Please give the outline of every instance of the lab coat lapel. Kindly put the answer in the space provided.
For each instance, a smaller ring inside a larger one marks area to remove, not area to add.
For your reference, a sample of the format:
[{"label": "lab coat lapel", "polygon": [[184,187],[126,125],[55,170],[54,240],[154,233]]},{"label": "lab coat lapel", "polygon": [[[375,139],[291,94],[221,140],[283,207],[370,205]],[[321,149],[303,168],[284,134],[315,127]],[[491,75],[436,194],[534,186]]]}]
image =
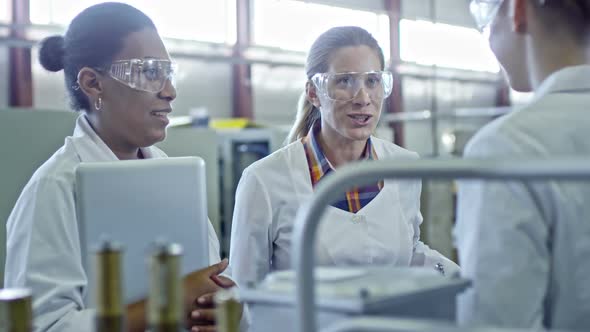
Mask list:
[{"label": "lab coat lapel", "polygon": [[549,76],[541,85],[535,94],[535,99],[539,99],[549,94],[560,93],[588,93],[590,90],[590,65],[583,65],[581,66],[569,67],[558,71]]},{"label": "lab coat lapel", "polygon": [[117,157],[97,134],[91,126],[85,114],[81,114],[77,119],[73,137],[71,137],[72,143],[82,163],[83,162],[118,161]]},{"label": "lab coat lapel", "polygon": [[[118,161],[119,159],[97,134],[91,126],[85,114],[81,114],[76,121],[76,125],[73,136],[71,138],[73,144],[81,162],[93,162],[114,161]],[[166,155],[155,147],[140,148],[145,159],[148,159],[160,157],[165,157]]]}]

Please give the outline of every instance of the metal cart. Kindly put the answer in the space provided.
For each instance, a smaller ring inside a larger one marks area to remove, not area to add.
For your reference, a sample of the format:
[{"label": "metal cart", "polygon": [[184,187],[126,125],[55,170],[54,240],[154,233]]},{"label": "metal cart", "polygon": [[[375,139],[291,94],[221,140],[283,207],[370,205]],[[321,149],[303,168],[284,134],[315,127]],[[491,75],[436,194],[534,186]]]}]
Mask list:
[{"label": "metal cart", "polygon": [[[333,176],[329,177],[319,185],[311,200],[301,207],[297,215],[293,235],[293,265],[295,269],[296,301],[296,316],[297,332],[310,332],[317,331],[317,324],[314,279],[314,257],[316,234],[319,222],[328,205],[335,200],[343,192],[353,186],[362,186],[385,178],[408,179],[471,179],[494,180],[590,180],[590,159],[573,158],[566,160],[519,160],[515,161],[497,160],[420,160],[412,161],[386,160],[348,166],[341,169]],[[393,328],[386,331],[400,331]],[[371,331],[385,331],[372,329]],[[436,329],[440,331],[440,326]]]}]

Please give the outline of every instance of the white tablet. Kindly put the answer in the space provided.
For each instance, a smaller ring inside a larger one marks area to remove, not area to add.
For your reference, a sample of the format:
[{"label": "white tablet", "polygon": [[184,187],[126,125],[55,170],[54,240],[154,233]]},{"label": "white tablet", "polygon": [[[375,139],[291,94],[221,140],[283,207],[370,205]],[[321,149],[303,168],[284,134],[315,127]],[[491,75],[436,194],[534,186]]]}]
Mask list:
[{"label": "white tablet", "polygon": [[183,274],[209,266],[205,162],[199,157],[182,157],[110,162],[82,163],[76,170],[76,200],[83,265],[87,274],[89,287],[85,300],[88,307],[95,307],[95,251],[101,239],[105,237],[122,244],[124,250],[123,259],[124,301],[128,304],[146,297],[148,293],[149,276],[146,264],[150,249],[155,240],[160,239],[181,244],[183,248],[182,267]]}]

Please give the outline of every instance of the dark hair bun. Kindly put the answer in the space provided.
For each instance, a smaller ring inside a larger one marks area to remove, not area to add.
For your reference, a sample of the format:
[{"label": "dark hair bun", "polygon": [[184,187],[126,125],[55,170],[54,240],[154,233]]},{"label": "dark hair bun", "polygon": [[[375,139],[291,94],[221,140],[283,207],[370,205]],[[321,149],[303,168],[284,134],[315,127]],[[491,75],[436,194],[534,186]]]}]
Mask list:
[{"label": "dark hair bun", "polygon": [[46,70],[54,72],[61,71],[64,67],[64,37],[57,35],[48,37],[41,41],[39,55],[39,60],[41,64]]}]

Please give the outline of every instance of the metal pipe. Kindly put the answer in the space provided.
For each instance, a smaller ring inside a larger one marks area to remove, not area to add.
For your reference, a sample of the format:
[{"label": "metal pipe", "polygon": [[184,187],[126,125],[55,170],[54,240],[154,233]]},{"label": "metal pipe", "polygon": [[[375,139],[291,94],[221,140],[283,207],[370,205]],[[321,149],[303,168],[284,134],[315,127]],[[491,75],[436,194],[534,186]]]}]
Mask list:
[{"label": "metal pipe", "polygon": [[355,318],[334,324],[322,331],[325,332],[390,332],[532,332],[532,329],[510,328],[504,328],[492,329],[484,327],[458,327],[450,323],[438,321],[403,319],[399,318],[377,317],[363,317]]},{"label": "metal pipe", "polygon": [[319,184],[311,199],[304,203],[297,213],[292,240],[293,245],[292,258],[296,274],[296,299],[297,331],[310,332],[316,331],[314,273],[314,258],[316,234],[319,223],[328,205],[335,201],[341,194],[351,187],[366,185],[382,179],[438,179],[534,180],[551,178],[557,180],[590,180],[590,161],[587,157],[557,160],[475,160],[416,160],[412,161],[384,160],[345,166]]},{"label": "metal pipe", "polygon": [[[402,62],[400,48],[400,25],[402,14],[402,0],[386,0],[385,3],[390,22],[390,71],[394,74],[393,89],[386,105],[386,114],[403,114],[404,109],[403,101],[402,82],[402,78],[399,74],[399,67]],[[391,125],[394,134],[393,139],[394,143],[400,146],[404,146],[404,124],[396,123]]]},{"label": "metal pipe", "polygon": [[[179,58],[194,59],[207,61],[226,62],[234,64],[261,64],[276,67],[295,67],[302,68],[305,63],[305,52],[289,51],[276,47],[257,45],[231,45],[202,41],[187,40],[168,37],[163,37],[164,41],[168,45],[172,55]],[[398,65],[397,74],[401,78],[430,79],[435,76],[441,80],[466,83],[489,84],[497,84],[499,75],[451,68],[437,68],[435,73],[430,66],[424,66],[400,61]],[[18,24],[14,23],[8,24],[0,23],[0,29],[7,29],[6,37],[0,37],[0,46],[17,47],[31,47],[36,45],[40,40],[23,38],[12,38],[8,35],[10,30],[19,30],[25,33],[34,32],[41,32],[48,35],[50,34],[63,33],[65,26],[46,24]],[[237,48],[245,55],[243,59],[233,56],[233,51]],[[194,52],[192,48],[198,48]]]},{"label": "metal pipe", "polygon": [[428,80],[433,77],[436,77],[441,80],[450,81],[455,81],[463,83],[474,83],[490,85],[496,85],[500,77],[498,74],[454,68],[437,67],[435,72],[431,66],[422,65],[410,62],[403,62],[400,66],[399,71],[399,75],[406,77],[424,80]]},{"label": "metal pipe", "polygon": [[489,108],[459,108],[449,112],[433,112],[429,110],[407,112],[399,114],[386,114],[382,115],[380,121],[388,123],[395,122],[418,121],[423,121],[431,119],[433,117],[440,119],[474,118],[486,118],[500,116],[508,113],[513,109],[510,107],[491,107]]},{"label": "metal pipe", "polygon": [[[438,99],[437,92],[438,88],[437,81],[437,65],[433,63],[432,68],[432,72],[434,73],[434,77],[430,80],[431,104],[430,106],[431,112],[438,113]],[[432,152],[433,156],[439,156],[439,145],[438,122],[438,118],[435,116],[430,118],[431,140],[432,148]],[[429,8],[431,21],[436,24],[437,20],[437,16],[436,5],[434,0],[429,0]]]}]

